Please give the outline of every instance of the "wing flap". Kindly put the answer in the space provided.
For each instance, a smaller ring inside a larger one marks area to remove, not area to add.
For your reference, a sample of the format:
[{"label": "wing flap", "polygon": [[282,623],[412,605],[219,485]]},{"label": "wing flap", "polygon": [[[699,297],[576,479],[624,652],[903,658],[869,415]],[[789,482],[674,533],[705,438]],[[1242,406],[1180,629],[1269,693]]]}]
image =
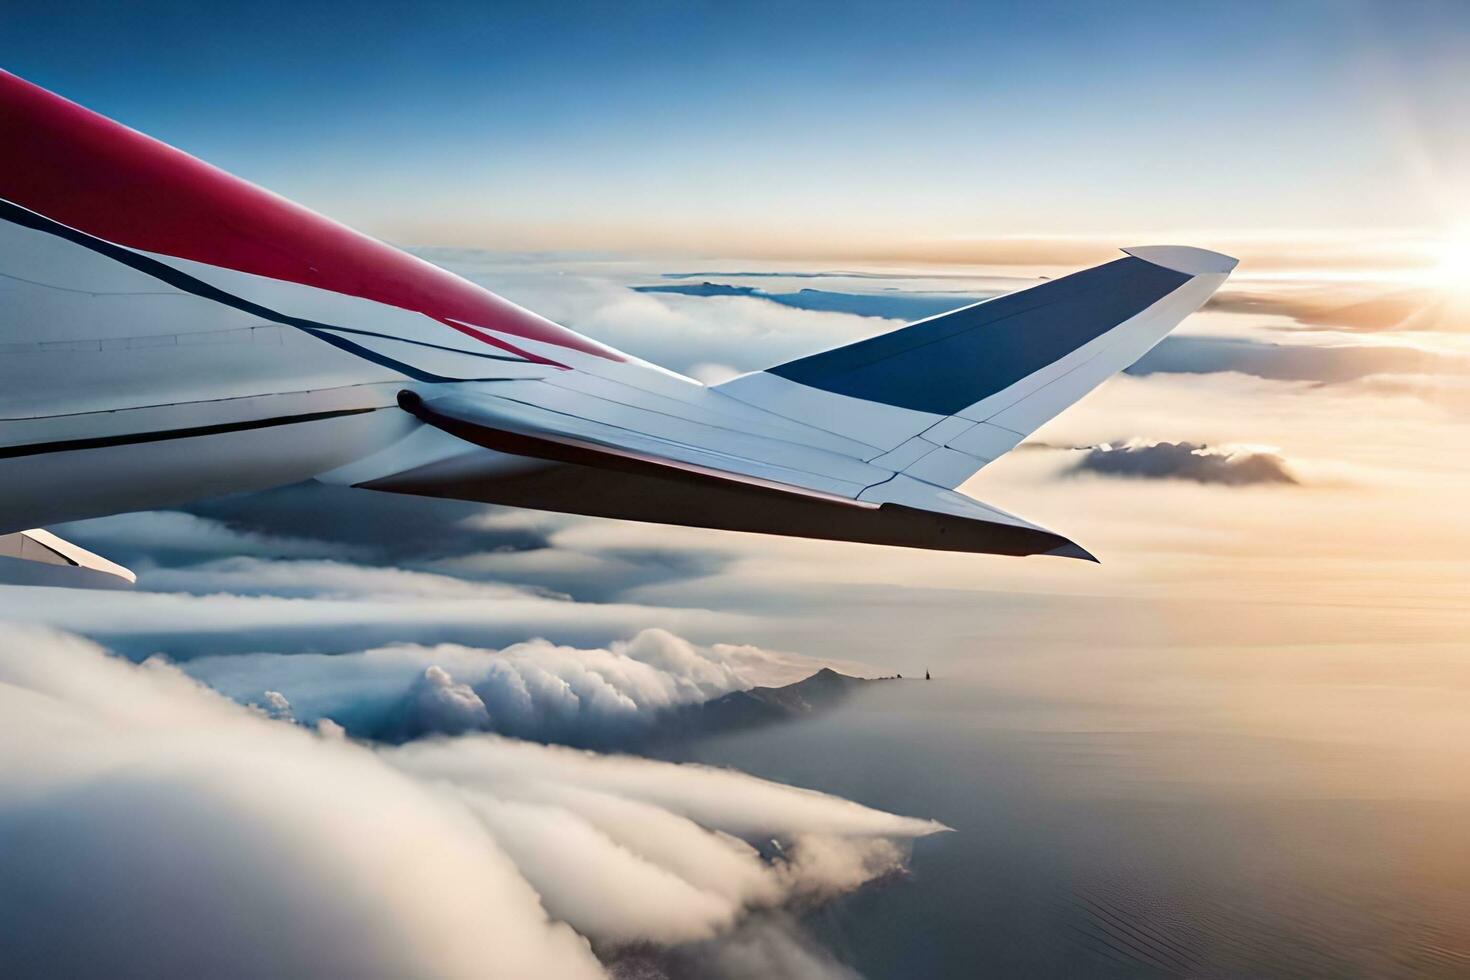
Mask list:
[{"label": "wing flap", "polygon": [[[861,508],[877,506],[855,499],[866,486],[783,469],[577,417],[562,415],[527,404],[462,394],[426,399],[414,392],[405,390],[399,397],[399,405],[424,422],[472,444],[503,453],[548,461],[642,474],[673,474],[706,482],[735,483],[825,499],[833,503]],[[791,478],[785,481],[757,474],[758,469]]]},{"label": "wing flap", "polygon": [[[871,486],[851,485],[838,492],[809,473],[774,468],[755,459],[747,459],[497,398],[482,391],[423,395],[405,390],[399,404],[428,426],[454,437],[461,449],[418,461],[404,469],[354,481],[355,485],[375,490],[480,501],[536,509],[680,525],[938,550],[1014,555],[1045,554],[1091,558],[1068,539],[965,496],[886,470]],[[532,465],[507,465],[508,460],[532,461]]]}]

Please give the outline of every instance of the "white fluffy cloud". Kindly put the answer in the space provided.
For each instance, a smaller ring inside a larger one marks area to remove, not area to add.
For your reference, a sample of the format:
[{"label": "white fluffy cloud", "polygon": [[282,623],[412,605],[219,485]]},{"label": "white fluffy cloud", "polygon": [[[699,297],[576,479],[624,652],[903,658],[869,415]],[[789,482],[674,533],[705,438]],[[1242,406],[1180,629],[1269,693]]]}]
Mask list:
[{"label": "white fluffy cloud", "polygon": [[597,976],[601,972],[585,940],[547,917],[533,891],[467,807],[448,792],[404,774],[359,745],[320,737],[237,707],[163,665],[139,667],[109,658],[87,642],[54,635],[10,632],[0,644],[0,886],[0,941],[11,975],[288,976]]},{"label": "white fluffy cloud", "polygon": [[[271,691],[286,697],[297,720],[311,724],[327,717],[361,737],[397,740],[426,734],[492,731],[524,738],[593,746],[612,744],[648,731],[661,712],[760,685],[782,685],[812,674],[827,662],[799,655],[725,643],[700,647],[662,629],[649,629],[605,647],[575,648],[537,639],[494,650],[447,644],[429,646],[402,644],[337,655],[256,653],[195,658],[183,666],[189,674],[242,703],[266,704]],[[862,672],[858,665],[842,664],[850,672]]]},{"label": "white fluffy cloud", "polygon": [[802,945],[787,929],[768,935],[742,925],[753,912],[846,889],[899,867],[906,841],[941,827],[728,771],[596,754],[479,735],[378,750],[239,707],[159,660],[133,666],[76,637],[12,628],[0,640],[0,869],[0,950],[8,973],[178,976],[595,977],[629,945],[736,942],[710,960],[779,959]]}]

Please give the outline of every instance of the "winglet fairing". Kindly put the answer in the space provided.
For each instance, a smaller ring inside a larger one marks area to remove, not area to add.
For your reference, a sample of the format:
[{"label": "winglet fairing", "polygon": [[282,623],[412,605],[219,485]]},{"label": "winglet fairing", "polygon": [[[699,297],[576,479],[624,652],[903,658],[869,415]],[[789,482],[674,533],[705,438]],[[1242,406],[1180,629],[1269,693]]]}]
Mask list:
[{"label": "winglet fairing", "polygon": [[645,363],[544,319],[452,274],[335,223],[0,71],[0,126],[10,139],[0,163],[0,530],[23,551],[35,525],[158,506],[311,478],[373,489],[656,522],[977,553],[1092,557],[1069,540],[958,492],[962,483],[1109,376],[1130,364],[1209,298],[1235,266],[1226,255],[1178,246],[1135,247],[1113,262],[710,387]]}]

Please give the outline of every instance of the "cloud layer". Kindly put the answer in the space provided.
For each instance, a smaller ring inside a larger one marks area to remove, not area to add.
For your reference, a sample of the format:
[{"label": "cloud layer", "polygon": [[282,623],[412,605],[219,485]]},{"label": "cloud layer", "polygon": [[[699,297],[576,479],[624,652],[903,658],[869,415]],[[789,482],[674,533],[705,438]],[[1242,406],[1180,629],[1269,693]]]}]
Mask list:
[{"label": "cloud layer", "polygon": [[1250,337],[1196,336],[1170,336],[1126,371],[1135,377],[1161,373],[1198,374],[1234,372],[1272,380],[1341,384],[1375,376],[1463,374],[1468,365],[1464,356],[1403,345],[1335,343],[1324,345],[1273,342]]},{"label": "cloud layer", "polygon": [[1228,289],[1211,299],[1210,308],[1226,312],[1244,312],[1288,316],[1303,326],[1317,328],[1338,328],[1364,332],[1443,330],[1464,329],[1465,310],[1457,309],[1453,298],[1441,289],[1396,287],[1372,282],[1359,285],[1337,282],[1325,287],[1320,285],[1270,290]]},{"label": "cloud layer", "polygon": [[[562,976],[841,976],[844,970],[793,924],[807,905],[901,866],[914,826],[826,797],[721,772],[528,745],[494,733],[602,748],[625,744],[666,708],[820,664],[766,647],[870,658],[905,672],[954,647],[954,670],[971,669],[974,626],[1036,658],[1051,631],[1094,620],[1097,607],[1058,594],[1202,595],[1191,620],[1221,595],[1276,588],[1284,575],[1334,597],[1380,577],[1385,554],[1428,563],[1414,581],[1414,601],[1455,578],[1443,572],[1462,550],[1449,507],[1464,482],[1439,448],[1454,434],[1418,387],[1413,400],[1379,388],[1418,373],[1462,381],[1463,355],[1291,325],[1267,309],[1204,313],[1215,335],[1169,338],[1132,377],[1118,378],[1052,424],[1044,439],[1082,452],[1013,454],[982,473],[973,492],[1126,560],[1103,566],[933,554],[503,511],[479,505],[307,486],[58,528],[62,534],[141,571],[137,593],[97,595],[39,589],[7,591],[4,617],[85,631],[135,661],[162,650],[178,663],[128,667],[75,640],[32,634],[24,656],[0,651],[0,840],[21,842],[0,855],[0,927],[25,940],[0,945],[60,970],[86,962],[218,976],[217,955],[247,973],[463,975],[496,967]],[[892,320],[791,308],[759,297],[658,296],[545,272],[515,298],[670,366],[754,367],[892,326]],[[1313,492],[1270,494],[1271,508],[1231,506],[1212,484],[1286,486],[1307,474]],[[1288,536],[1297,562],[1263,578],[1255,542]],[[851,282],[831,284],[849,312],[879,309]],[[1117,432],[1149,432],[1163,441],[1098,444]],[[242,710],[192,684],[191,676],[255,708]],[[1073,464],[1078,472],[1148,479],[1058,480]],[[1088,669],[1065,660],[1047,661],[1048,677]],[[1392,523],[1372,492],[1395,489]],[[1344,479],[1322,479],[1342,459]],[[1241,448],[1242,438],[1284,449]],[[372,749],[343,735],[386,741]],[[489,909],[504,927],[480,926]]]},{"label": "cloud layer", "polygon": [[[232,703],[158,660],[135,666],[77,638],[42,631],[10,629],[0,641],[0,871],[0,945],[7,973],[209,976],[598,976],[628,948],[751,939],[742,922],[788,905],[830,896],[901,868],[907,841],[942,828],[728,771],[588,753],[481,735],[376,749],[346,739],[329,723],[314,731]],[[766,944],[801,944],[788,929]]]},{"label": "cloud layer", "polygon": [[664,630],[650,629],[602,648],[575,648],[532,639],[497,651],[449,644],[430,646],[403,644],[337,655],[256,653],[196,658],[183,665],[188,674],[242,703],[265,705],[274,695],[274,708],[310,725],[327,717],[357,737],[396,742],[428,735],[484,731],[547,742],[593,747],[631,744],[650,734],[664,712],[758,685],[786,684],[815,672],[823,662],[802,656],[728,644],[699,647]]}]

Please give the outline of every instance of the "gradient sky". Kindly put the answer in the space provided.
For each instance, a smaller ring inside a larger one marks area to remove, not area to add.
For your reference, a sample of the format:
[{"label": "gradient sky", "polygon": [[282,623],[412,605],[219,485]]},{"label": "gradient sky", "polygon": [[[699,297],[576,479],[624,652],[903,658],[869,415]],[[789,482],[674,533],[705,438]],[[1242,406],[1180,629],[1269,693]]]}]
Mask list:
[{"label": "gradient sky", "polygon": [[6,4],[0,12],[0,63],[16,73],[368,231],[400,242],[513,248],[668,248],[769,254],[864,253],[961,238],[1181,232],[1200,244],[1273,233],[1367,240],[1441,233],[1468,217],[1470,5],[1454,2],[1373,2],[1054,4],[584,4],[307,5],[267,1],[236,10],[167,3]]}]

